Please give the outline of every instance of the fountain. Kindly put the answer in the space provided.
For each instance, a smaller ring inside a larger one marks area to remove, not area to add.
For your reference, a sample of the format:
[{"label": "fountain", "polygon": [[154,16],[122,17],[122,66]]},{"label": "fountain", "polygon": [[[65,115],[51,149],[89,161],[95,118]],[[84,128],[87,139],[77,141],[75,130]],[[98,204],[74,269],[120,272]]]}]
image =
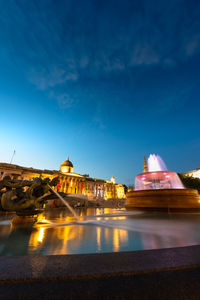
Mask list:
[{"label": "fountain", "polygon": [[70,206],[66,200],[64,200],[64,198],[57,192],[48,184],[49,189],[59,198],[70,211],[73,215],[76,220],[79,220],[80,219],[78,215],[76,213],[74,209]]},{"label": "fountain", "polygon": [[144,157],[144,171],[142,174],[138,174],[135,179],[135,187],[134,191],[128,192],[127,197],[127,201],[125,207],[128,209],[157,210],[184,211],[195,211],[200,209],[200,198],[197,190],[191,189],[186,189],[182,183],[176,172],[168,171],[166,166],[161,157],[155,154],[151,154],[148,159],[148,164]]},{"label": "fountain", "polygon": [[[8,176],[2,176],[0,183],[0,205],[4,211],[8,211],[15,212],[17,216],[12,219],[12,224],[35,223],[39,214],[43,211],[43,206],[45,202],[45,197],[50,194],[49,190],[51,190],[56,196],[60,198],[65,205],[71,212],[76,220],[79,220],[79,217],[70,205],[63,199],[64,198],[51,187],[56,186],[58,181],[58,177],[54,178],[51,182],[49,178],[43,179],[37,178],[33,181],[19,180],[13,180]],[[26,188],[26,191],[23,189]]]}]

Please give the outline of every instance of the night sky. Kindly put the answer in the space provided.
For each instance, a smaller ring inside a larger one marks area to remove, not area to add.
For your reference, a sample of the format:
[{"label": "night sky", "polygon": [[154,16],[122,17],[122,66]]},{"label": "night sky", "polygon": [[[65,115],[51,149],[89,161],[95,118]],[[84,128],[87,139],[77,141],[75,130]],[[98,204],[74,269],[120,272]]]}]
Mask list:
[{"label": "night sky", "polygon": [[135,175],[143,171],[143,154],[147,156],[151,153],[159,154],[163,159],[170,170],[181,172],[187,171],[200,167],[200,1],[171,0],[165,1],[90,0],[78,1],[28,0],[7,0],[0,3],[0,162],[10,162],[14,150],[17,150],[12,163],[43,169],[59,169],[60,164],[69,156],[74,165],[74,171],[83,174],[89,174],[93,177],[108,179],[113,175],[119,183],[133,184]]}]

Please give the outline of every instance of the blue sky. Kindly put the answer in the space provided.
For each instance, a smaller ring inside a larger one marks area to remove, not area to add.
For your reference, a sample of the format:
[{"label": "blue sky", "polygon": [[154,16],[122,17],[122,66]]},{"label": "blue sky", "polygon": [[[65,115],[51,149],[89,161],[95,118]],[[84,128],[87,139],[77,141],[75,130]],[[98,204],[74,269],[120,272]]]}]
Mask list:
[{"label": "blue sky", "polygon": [[136,174],[142,172],[143,154],[147,156],[151,153],[159,154],[164,160],[169,169],[181,172],[200,167],[200,137],[199,133],[200,93],[200,1],[171,0],[167,1],[94,1],[62,1],[44,0],[36,1],[8,0],[0,2],[0,106],[0,162],[10,162],[14,148],[17,152],[12,163],[44,169],[58,169],[62,161],[69,155],[75,171],[95,177],[109,179],[113,174],[120,183],[132,184]]}]

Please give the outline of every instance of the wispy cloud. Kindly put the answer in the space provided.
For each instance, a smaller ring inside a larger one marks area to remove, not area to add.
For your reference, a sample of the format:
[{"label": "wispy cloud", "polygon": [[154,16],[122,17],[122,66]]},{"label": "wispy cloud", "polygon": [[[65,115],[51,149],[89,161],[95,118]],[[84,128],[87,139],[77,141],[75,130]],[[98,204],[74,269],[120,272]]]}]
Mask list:
[{"label": "wispy cloud", "polygon": [[46,90],[53,87],[66,83],[68,81],[74,81],[78,80],[78,74],[75,70],[65,69],[64,67],[62,68],[56,65],[52,65],[54,66],[50,66],[47,68],[33,68],[29,71],[28,76],[30,82],[34,84],[39,90]]},{"label": "wispy cloud", "polygon": [[[80,1],[79,5],[71,1],[55,3],[54,1],[31,1],[27,2],[11,0],[1,4],[0,28],[2,47],[1,53],[14,64],[21,65],[28,79],[38,90],[50,92],[54,91],[55,97],[60,105],[67,108],[73,106],[73,96],[67,84],[84,82],[86,78],[90,80],[114,80],[114,76],[118,75],[131,76],[135,73],[135,69],[140,67],[149,69],[155,66],[173,68],[178,66],[180,62],[186,61],[200,52],[200,21],[199,17],[200,11],[200,4],[192,5],[186,5],[184,0],[156,1],[153,6],[150,0],[134,1],[128,0],[120,4],[113,5],[112,1],[102,1],[100,8],[98,2]],[[57,92],[61,86],[61,91]]]},{"label": "wispy cloud", "polygon": [[75,103],[75,99],[73,99],[70,95],[65,93],[66,94],[60,94],[56,97],[61,108],[68,108],[73,107],[71,106]]},{"label": "wispy cloud", "polygon": [[136,45],[132,56],[131,63],[133,66],[142,65],[152,65],[157,64],[159,63],[161,58],[158,52],[157,54],[156,51],[148,44],[145,45]]},{"label": "wispy cloud", "polygon": [[79,102],[76,94],[75,93],[71,94],[66,92],[50,90],[49,94],[48,92],[48,97],[52,99],[56,99],[60,108],[63,109],[68,109],[73,107],[74,106]]},{"label": "wispy cloud", "polygon": [[187,56],[191,56],[200,51],[200,34],[198,34],[192,37],[190,37],[190,38],[186,43],[185,48],[185,52]]}]

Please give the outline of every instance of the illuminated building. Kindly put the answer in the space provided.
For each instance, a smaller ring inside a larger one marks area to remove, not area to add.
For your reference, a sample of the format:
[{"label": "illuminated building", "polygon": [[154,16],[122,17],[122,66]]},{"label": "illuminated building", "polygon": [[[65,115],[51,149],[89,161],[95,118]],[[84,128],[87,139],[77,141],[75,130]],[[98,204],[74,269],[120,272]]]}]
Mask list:
[{"label": "illuminated building", "polygon": [[199,178],[200,180],[200,168],[196,168],[198,169],[194,170],[183,173],[183,175],[192,177],[197,178]]},{"label": "illuminated building", "polygon": [[74,172],[74,168],[72,163],[69,159],[67,156],[67,160],[62,163],[59,171],[53,170],[43,170],[25,167],[20,166],[12,164],[4,163],[0,163],[0,179],[3,174],[9,175],[12,179],[31,180],[37,177],[43,179],[47,177],[51,179],[58,176],[59,178],[59,183],[55,189],[60,192],[77,195],[85,195],[90,200],[98,200],[117,199],[121,199],[125,198],[124,186],[115,182],[115,178],[112,176],[110,181],[94,178],[89,177],[89,175],[82,175]]}]

